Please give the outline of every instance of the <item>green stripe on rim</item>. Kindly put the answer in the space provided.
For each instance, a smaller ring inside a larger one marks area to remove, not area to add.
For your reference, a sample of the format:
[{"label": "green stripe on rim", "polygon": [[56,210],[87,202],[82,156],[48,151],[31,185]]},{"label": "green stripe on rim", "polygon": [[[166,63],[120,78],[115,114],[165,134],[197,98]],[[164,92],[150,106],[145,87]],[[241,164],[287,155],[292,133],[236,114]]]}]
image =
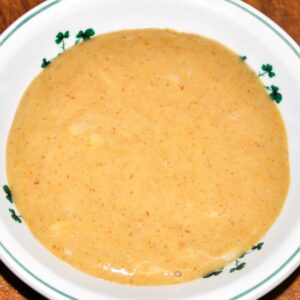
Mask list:
[{"label": "green stripe on rim", "polygon": [[298,248],[283,264],[275,271],[266,278],[259,283],[245,291],[237,295],[232,298],[229,299],[233,300],[236,300],[244,296],[253,291],[257,288],[261,286],[267,282],[280,272],[283,269],[300,253],[300,247],[298,247]]},{"label": "green stripe on rim", "polygon": [[54,291],[68,299],[73,300],[78,300],[78,298],[73,297],[57,289],[41,279],[37,276],[34,274],[27,268],[15,258],[5,246],[0,241],[0,245],[2,248],[15,263],[30,275],[39,282],[41,283],[53,291]]},{"label": "green stripe on rim", "polygon": [[35,16],[39,14],[43,11],[56,4],[60,2],[62,0],[54,0],[54,1],[42,7],[26,17],[19,23],[15,25],[15,27],[2,39],[0,39],[0,47],[12,36],[14,32],[15,32],[26,23]]},{"label": "green stripe on rim", "polygon": [[250,10],[246,7],[239,3],[235,2],[237,0],[223,0],[243,10],[251,15],[257,19],[265,25],[270,29],[287,44],[291,50],[295,53],[298,58],[300,58],[300,53],[299,49],[294,46],[286,37],[275,28],[266,20],[254,12]]},{"label": "green stripe on rim", "polygon": [[[280,32],[271,24],[269,22],[253,11],[239,3],[236,2],[236,0],[223,0],[241,9],[254,17],[269,28],[271,30],[281,39],[282,39],[295,54],[300,59],[300,53],[298,49]],[[78,300],[78,299],[63,292],[52,286],[34,274],[14,257],[6,247],[0,241],[0,246],[13,261],[33,278],[48,288],[69,300]],[[30,14],[26,17],[6,34],[2,39],[0,35],[0,47],[21,27],[25,24],[31,19],[45,10],[62,1],[63,0],[53,0],[48,4],[43,6]],[[231,298],[231,300],[236,300],[250,293],[263,285],[275,276],[287,266],[300,252],[300,246],[279,268],[259,283],[245,291]]]}]

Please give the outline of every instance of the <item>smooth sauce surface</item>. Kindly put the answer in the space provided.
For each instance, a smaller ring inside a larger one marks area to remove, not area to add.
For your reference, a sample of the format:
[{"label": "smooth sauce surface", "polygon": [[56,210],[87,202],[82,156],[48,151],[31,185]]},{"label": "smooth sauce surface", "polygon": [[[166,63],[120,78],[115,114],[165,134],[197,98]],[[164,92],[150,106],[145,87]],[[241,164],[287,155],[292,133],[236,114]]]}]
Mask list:
[{"label": "smooth sauce surface", "polygon": [[280,114],[256,76],[239,57],[220,44],[201,37],[164,30],[133,30],[102,35],[68,50],[53,61],[31,84],[25,93],[17,112],[8,141],[7,162],[9,182],[19,210],[35,236],[51,251],[60,258],[83,271],[104,279],[137,285],[153,285],[179,283],[200,277],[225,265],[255,244],[265,233],[272,224],[281,210],[289,185],[289,171],[286,135]]}]

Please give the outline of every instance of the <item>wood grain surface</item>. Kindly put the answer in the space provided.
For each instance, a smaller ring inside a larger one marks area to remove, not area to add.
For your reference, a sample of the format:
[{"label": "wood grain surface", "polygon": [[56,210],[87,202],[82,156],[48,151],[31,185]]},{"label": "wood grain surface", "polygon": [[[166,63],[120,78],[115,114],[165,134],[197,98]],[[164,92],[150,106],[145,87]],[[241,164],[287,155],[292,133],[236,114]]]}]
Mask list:
[{"label": "wood grain surface", "polygon": [[[244,0],[268,16],[281,26],[286,31],[300,44],[300,0]],[[43,300],[46,299],[34,291],[19,279],[0,261],[0,300],[22,300],[26,299],[31,300]],[[33,7],[44,1],[42,0],[0,0],[0,34],[4,30],[14,21],[20,16]],[[300,268],[298,268],[291,276],[276,288],[266,295],[260,300],[269,300],[273,299],[284,300],[300,300]]]}]

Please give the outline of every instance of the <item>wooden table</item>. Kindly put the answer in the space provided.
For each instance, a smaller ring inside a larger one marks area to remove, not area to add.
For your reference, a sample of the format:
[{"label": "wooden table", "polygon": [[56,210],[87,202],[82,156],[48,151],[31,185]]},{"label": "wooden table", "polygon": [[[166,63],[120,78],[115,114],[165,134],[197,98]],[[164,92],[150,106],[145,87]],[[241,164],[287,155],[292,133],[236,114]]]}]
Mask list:
[{"label": "wooden table", "polygon": [[[300,44],[300,0],[244,0],[248,3],[257,8],[276,22],[282,27]],[[20,280],[0,262],[0,300],[22,300],[26,299],[31,300],[45,300],[45,298],[39,295]],[[0,0],[0,33],[10,24],[21,15],[39,3],[43,2],[43,0]],[[300,267],[292,275],[279,286],[261,299],[262,300],[276,299],[285,300],[300,300]]]}]

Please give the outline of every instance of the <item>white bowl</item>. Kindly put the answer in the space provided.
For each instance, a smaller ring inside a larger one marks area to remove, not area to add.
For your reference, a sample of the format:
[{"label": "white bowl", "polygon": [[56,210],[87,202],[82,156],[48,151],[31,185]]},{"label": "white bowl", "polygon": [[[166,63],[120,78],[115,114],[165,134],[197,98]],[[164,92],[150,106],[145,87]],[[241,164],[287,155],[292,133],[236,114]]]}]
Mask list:
[{"label": "white bowl", "polygon": [[41,70],[40,66],[43,58],[54,58],[61,50],[55,42],[57,32],[70,30],[70,38],[66,40],[66,47],[74,45],[77,32],[82,29],[93,28],[97,34],[128,28],[167,28],[200,34],[221,42],[242,56],[247,56],[247,63],[259,73],[263,64],[271,64],[276,72],[275,78],[261,77],[265,85],[278,85],[284,100],[278,105],[287,127],[291,172],[291,185],[285,205],[278,219],[263,239],[264,244],[261,250],[255,250],[240,260],[247,265],[241,270],[230,273],[231,266],[227,266],[219,275],[178,285],[153,287],[134,287],[104,281],[85,274],[60,261],[45,249],[32,235],[25,224],[16,222],[11,216],[16,207],[5,199],[5,194],[1,192],[0,219],[0,258],[12,271],[28,284],[50,299],[206,299],[256,299],[274,287],[287,277],[299,265],[300,259],[300,200],[300,75],[300,52],[298,46],[284,31],[262,14],[238,0],[73,0],[51,0],[43,3],[23,16],[6,30],[0,37],[0,97],[1,101],[0,120],[1,135],[0,140],[0,183],[4,186],[7,182],[5,164],[5,152],[7,136],[19,101],[24,91],[31,81]]}]

